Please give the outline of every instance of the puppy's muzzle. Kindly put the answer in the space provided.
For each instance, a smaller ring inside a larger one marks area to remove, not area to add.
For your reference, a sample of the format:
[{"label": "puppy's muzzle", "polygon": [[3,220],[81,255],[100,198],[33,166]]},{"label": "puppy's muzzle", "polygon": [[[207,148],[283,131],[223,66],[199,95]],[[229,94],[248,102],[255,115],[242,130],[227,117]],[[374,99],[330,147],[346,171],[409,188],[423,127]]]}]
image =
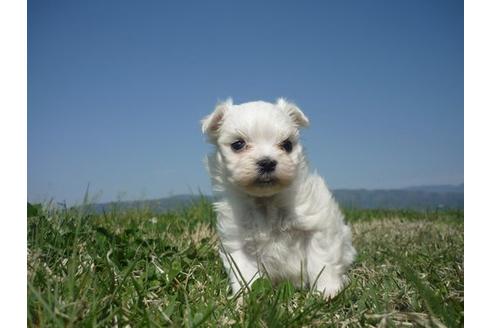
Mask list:
[{"label": "puppy's muzzle", "polygon": [[262,159],[257,162],[258,170],[259,173],[263,175],[264,174],[270,173],[274,171],[277,165],[277,161],[267,157]]}]

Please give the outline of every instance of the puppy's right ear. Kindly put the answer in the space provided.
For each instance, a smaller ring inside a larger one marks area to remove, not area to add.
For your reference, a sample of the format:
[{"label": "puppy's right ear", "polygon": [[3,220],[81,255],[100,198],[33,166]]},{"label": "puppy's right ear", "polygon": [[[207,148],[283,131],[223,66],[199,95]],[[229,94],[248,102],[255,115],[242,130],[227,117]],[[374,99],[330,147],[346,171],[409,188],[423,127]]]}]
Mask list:
[{"label": "puppy's right ear", "polygon": [[219,129],[222,123],[225,113],[231,108],[233,104],[232,99],[229,99],[224,102],[220,102],[216,107],[213,113],[207,116],[201,121],[202,125],[202,132],[208,136],[211,140],[215,140],[218,136]]}]

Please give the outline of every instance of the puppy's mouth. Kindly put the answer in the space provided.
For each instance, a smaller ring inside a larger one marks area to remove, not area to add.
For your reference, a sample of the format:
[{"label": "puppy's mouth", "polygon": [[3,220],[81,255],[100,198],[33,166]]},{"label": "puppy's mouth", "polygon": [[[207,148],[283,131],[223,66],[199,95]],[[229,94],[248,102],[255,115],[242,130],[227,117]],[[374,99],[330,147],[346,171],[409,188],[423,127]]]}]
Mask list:
[{"label": "puppy's mouth", "polygon": [[266,187],[275,185],[277,183],[277,179],[274,177],[270,175],[261,175],[255,180],[255,184],[258,186]]}]

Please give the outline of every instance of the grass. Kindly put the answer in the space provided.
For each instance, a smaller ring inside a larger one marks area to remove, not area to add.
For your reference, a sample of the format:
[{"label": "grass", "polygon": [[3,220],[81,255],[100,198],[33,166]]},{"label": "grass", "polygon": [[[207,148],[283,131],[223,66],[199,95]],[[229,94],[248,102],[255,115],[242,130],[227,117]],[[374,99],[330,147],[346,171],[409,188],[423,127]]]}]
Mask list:
[{"label": "grass", "polygon": [[351,284],[332,301],[326,302],[315,293],[295,289],[289,282],[273,287],[267,279],[257,280],[241,305],[228,295],[228,281],[217,253],[218,241],[214,229],[214,215],[209,202],[201,201],[186,209],[159,215],[144,210],[120,212],[116,209],[102,215],[91,214],[86,208],[70,209],[56,209],[52,207],[28,206],[28,296],[28,327],[160,326],[191,327],[201,326],[278,327],[309,327],[314,326],[359,327],[460,327],[464,323],[463,262],[463,211],[420,212],[388,210],[345,210],[347,218],[352,227],[358,257],[350,272]]}]

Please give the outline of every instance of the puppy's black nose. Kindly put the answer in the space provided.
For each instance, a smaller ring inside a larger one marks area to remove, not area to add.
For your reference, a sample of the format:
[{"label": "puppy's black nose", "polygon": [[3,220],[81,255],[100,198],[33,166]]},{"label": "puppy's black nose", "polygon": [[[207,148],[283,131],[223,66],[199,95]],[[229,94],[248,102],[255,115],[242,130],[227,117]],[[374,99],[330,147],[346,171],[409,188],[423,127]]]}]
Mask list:
[{"label": "puppy's black nose", "polygon": [[266,158],[259,160],[257,163],[260,173],[269,173],[274,171],[276,167],[277,163],[277,161],[269,158]]}]

